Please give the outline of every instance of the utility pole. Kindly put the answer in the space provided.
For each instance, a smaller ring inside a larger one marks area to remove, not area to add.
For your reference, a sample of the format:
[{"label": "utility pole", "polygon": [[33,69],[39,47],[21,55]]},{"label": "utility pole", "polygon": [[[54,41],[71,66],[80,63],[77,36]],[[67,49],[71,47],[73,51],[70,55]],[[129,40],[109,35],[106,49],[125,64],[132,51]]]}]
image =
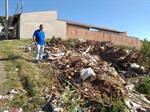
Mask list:
[{"label": "utility pole", "polygon": [[6,4],[6,9],[5,13],[6,11],[6,15],[5,28],[5,39],[8,39],[8,0],[5,0]]}]

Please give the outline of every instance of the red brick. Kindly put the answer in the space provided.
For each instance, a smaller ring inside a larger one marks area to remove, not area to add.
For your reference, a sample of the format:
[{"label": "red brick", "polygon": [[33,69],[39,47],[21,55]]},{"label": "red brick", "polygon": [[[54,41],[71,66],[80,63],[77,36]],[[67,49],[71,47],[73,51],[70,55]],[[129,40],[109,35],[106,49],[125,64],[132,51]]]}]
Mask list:
[{"label": "red brick", "polygon": [[76,38],[88,40],[104,41],[112,41],[114,44],[119,45],[123,45],[132,47],[136,47],[138,49],[140,48],[142,43],[141,42],[138,38],[134,38],[129,36],[127,36],[127,32],[123,32],[123,34],[109,32],[107,31],[108,32],[92,31],[87,28],[88,27],[83,27],[76,25],[69,25],[68,23],[66,31],[66,38]]}]

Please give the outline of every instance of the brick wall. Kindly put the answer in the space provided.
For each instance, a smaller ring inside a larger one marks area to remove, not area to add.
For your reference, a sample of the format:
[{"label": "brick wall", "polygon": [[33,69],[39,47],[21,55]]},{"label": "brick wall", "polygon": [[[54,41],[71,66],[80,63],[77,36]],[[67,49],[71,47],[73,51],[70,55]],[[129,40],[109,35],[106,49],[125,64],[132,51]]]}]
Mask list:
[{"label": "brick wall", "polygon": [[141,46],[141,42],[138,38],[127,36],[127,32],[121,33],[123,34],[109,32],[99,31],[100,32],[96,31],[92,31],[87,28],[88,27],[84,27],[73,25],[69,25],[71,24],[67,25],[66,34],[66,38],[75,38],[89,40],[104,41],[112,41],[114,44],[119,45],[123,45],[137,48],[138,50]]}]

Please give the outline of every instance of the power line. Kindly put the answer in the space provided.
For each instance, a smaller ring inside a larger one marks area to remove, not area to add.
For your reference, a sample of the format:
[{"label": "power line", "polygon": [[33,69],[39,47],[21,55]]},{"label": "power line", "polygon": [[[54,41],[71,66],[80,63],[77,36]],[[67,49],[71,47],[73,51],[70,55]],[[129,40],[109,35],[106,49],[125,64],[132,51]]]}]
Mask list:
[{"label": "power line", "polygon": [[24,0],[21,0],[22,4],[21,2],[21,13],[23,13],[24,5]]},{"label": "power line", "polygon": [[24,8],[23,4],[24,6],[24,0],[18,0],[19,2],[17,4],[17,8],[15,10],[16,13],[22,13],[23,11],[23,6]]}]

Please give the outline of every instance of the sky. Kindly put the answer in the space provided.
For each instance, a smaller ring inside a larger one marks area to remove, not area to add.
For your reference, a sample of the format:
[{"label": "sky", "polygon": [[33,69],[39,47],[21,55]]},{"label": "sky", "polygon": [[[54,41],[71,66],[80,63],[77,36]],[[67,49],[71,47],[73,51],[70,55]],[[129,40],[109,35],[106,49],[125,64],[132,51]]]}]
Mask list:
[{"label": "sky", "polygon": [[[91,25],[98,26],[106,28],[109,28],[120,31],[126,31],[128,36],[130,36],[138,38],[141,40],[148,39],[150,42],[150,0],[24,0],[23,11],[24,12],[36,12],[40,11],[57,10],[58,12],[58,19],[62,19]],[[21,12],[20,9],[22,0],[8,0],[9,2],[9,16],[12,16],[13,14]],[[0,16],[5,16],[5,0],[0,0]]]}]

